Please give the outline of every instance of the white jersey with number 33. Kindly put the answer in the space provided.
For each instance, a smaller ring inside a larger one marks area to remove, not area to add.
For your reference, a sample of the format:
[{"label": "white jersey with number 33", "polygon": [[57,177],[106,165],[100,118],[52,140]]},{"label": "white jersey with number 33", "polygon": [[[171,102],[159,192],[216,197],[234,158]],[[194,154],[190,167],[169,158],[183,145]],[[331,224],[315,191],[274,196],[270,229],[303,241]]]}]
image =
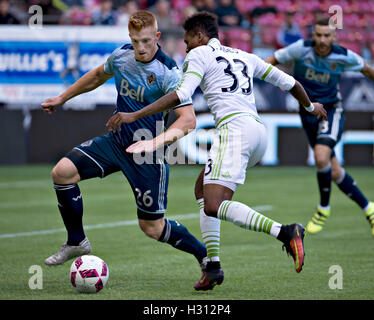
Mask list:
[{"label": "white jersey with number 33", "polygon": [[265,62],[255,55],[236,49],[221,45],[218,39],[212,38],[207,45],[200,46],[191,50],[186,57],[183,67],[183,77],[177,88],[177,93],[181,103],[191,97],[197,86],[199,85],[210,110],[214,117],[216,126],[217,127],[237,116],[246,113],[258,118],[253,91],[253,78],[255,77],[264,80],[285,90],[289,90],[294,86],[295,82],[294,78]]}]

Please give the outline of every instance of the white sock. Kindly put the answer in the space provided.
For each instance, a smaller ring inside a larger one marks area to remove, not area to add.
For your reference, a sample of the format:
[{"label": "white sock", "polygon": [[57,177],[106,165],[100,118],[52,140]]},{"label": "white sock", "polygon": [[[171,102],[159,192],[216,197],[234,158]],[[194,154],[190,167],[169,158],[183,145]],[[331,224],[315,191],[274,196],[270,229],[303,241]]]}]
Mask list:
[{"label": "white sock", "polygon": [[244,229],[267,233],[275,237],[277,237],[280,231],[282,225],[281,224],[270,219],[252,209],[246,205],[242,203],[234,201],[226,201],[228,200],[222,202],[218,210],[217,214],[219,219],[229,221],[240,227],[244,228]]},{"label": "white sock", "polygon": [[207,256],[210,261],[220,261],[219,255],[220,247],[220,226],[221,220],[213,217],[211,217],[206,215],[204,211],[204,199],[202,198],[197,200],[200,210],[200,225],[203,241],[206,246],[207,250]]}]

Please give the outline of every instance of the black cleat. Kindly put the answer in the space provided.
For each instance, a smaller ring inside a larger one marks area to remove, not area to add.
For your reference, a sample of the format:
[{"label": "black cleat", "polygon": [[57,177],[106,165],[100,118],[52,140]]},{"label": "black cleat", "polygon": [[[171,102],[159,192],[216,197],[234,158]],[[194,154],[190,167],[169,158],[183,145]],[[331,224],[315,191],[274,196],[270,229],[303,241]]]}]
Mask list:
[{"label": "black cleat", "polygon": [[282,226],[280,234],[279,233],[278,239],[284,243],[282,249],[286,249],[287,254],[289,254],[293,257],[295,266],[295,270],[297,273],[301,272],[302,268],[304,264],[304,258],[305,254],[304,249],[304,242],[303,244],[305,229],[301,224],[293,224],[291,225],[286,225]]},{"label": "black cleat", "polygon": [[212,290],[216,285],[220,285],[223,283],[224,277],[224,273],[220,266],[220,262],[208,262],[199,281],[194,285],[195,290],[200,291]]}]

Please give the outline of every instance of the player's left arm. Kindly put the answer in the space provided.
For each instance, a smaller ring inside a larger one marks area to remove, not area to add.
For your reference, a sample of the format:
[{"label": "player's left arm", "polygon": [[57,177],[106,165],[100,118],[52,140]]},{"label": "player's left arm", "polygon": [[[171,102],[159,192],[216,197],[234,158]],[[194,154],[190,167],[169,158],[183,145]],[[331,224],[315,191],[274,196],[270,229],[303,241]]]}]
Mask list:
[{"label": "player's left arm", "polygon": [[185,61],[186,66],[183,71],[184,73],[182,78],[179,83],[174,85],[172,91],[168,93],[156,101],[145,107],[133,113],[118,113],[109,119],[106,125],[111,130],[116,130],[123,123],[130,123],[142,118],[168,110],[180,104],[186,104],[190,101],[193,94],[202,81],[207,63],[199,54],[199,48],[195,48],[189,52],[188,57]]},{"label": "player's left arm", "polygon": [[181,107],[174,110],[174,112],[177,118],[175,121],[167,130],[151,140],[145,140],[139,141],[129,146],[126,150],[127,152],[131,153],[152,152],[165,145],[171,144],[186,135],[194,129],[196,125],[196,120],[193,105],[189,105]]},{"label": "player's left arm", "polygon": [[360,72],[366,77],[373,81],[374,81],[374,70],[369,64],[365,63],[363,68]]},{"label": "player's left arm", "polygon": [[129,113],[120,112],[111,117],[108,121],[106,125],[109,129],[114,131],[118,128],[120,129],[122,123],[130,123],[147,116],[163,112],[181,104],[183,104],[189,101],[198,85],[199,85],[202,79],[194,74],[185,74],[182,79],[176,90],[165,95],[149,105],[135,112]]}]

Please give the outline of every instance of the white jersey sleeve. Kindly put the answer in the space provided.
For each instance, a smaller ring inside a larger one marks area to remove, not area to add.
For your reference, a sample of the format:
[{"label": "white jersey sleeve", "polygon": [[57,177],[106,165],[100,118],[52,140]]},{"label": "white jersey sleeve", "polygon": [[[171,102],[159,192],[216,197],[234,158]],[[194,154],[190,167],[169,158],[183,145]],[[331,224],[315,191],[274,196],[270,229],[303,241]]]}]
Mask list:
[{"label": "white jersey sleeve", "polygon": [[189,98],[191,97],[196,89],[200,84],[203,78],[206,71],[206,65],[203,61],[204,51],[204,47],[199,47],[190,51],[186,57],[183,66],[183,76],[181,81],[179,84],[176,92],[179,98],[181,103],[185,102]]},{"label": "white jersey sleeve", "polygon": [[288,90],[292,89],[295,84],[295,79],[291,76],[277,68],[266,62],[254,54],[250,54],[250,59],[254,66],[254,77],[258,78],[279,87],[284,90]]},{"label": "white jersey sleeve", "polygon": [[[163,85],[163,90],[165,94],[172,92],[177,89],[179,85],[181,82],[181,75],[180,70],[175,67],[170,70],[170,71],[166,73],[165,78]],[[184,100],[180,99],[181,104],[177,106],[173,109],[183,106],[192,104],[191,93],[191,95],[187,96],[183,99]]]}]

